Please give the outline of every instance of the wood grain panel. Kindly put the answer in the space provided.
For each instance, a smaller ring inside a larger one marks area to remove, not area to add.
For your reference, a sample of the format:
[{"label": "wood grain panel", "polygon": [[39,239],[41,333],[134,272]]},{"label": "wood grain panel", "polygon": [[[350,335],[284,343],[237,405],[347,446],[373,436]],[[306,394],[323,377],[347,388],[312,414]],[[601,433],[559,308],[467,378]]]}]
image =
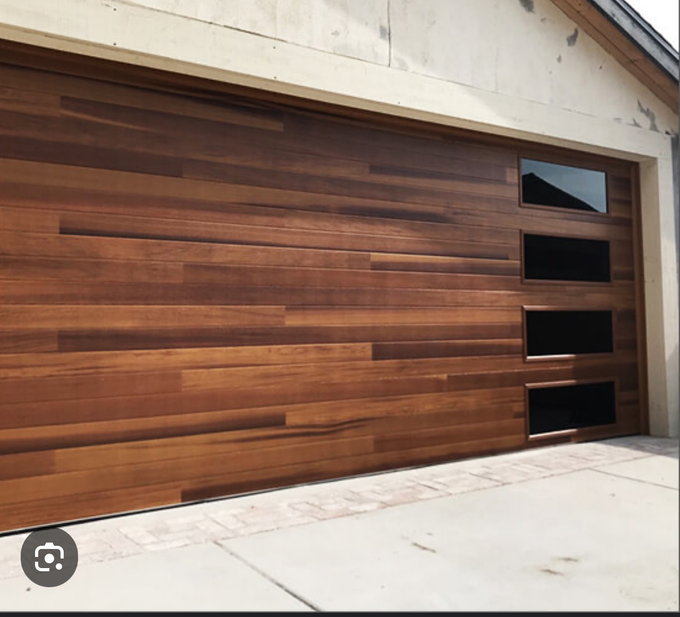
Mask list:
[{"label": "wood grain panel", "polygon": [[[628,163],[238,88],[232,86],[0,42],[0,527],[9,530],[296,483],[527,448],[525,384],[610,377],[618,381],[618,424],[550,438],[555,443],[633,433],[641,426],[642,392],[636,269],[634,170]],[[539,363],[524,360],[523,306],[594,308],[616,311],[615,352],[609,356],[551,358]],[[518,161],[521,155],[595,167],[608,172],[610,215],[554,209],[530,210],[520,207]],[[523,282],[520,237],[522,232],[606,239],[611,244],[613,283]]]},{"label": "wood grain panel", "polygon": [[[0,255],[23,256],[39,256],[47,254],[65,258],[81,258],[85,256],[93,259],[106,260],[141,261],[210,264],[231,264],[261,266],[289,266],[323,268],[367,268],[371,261],[370,255],[353,252],[291,249],[276,247],[183,242],[179,244],[175,242],[156,241],[147,239],[115,238],[36,233],[0,232]],[[0,221],[3,215],[4,209],[0,214]]]},{"label": "wood grain panel", "polygon": [[629,282],[621,281],[607,289],[594,285],[572,285],[572,289],[578,293],[565,295],[557,285],[525,285],[518,291],[452,290],[432,289],[301,287],[268,286],[236,287],[208,284],[173,284],[138,282],[134,283],[112,282],[84,283],[51,281],[5,280],[0,286],[0,300],[5,304],[131,305],[275,305],[285,294],[287,306],[362,307],[380,306],[395,307],[464,307],[489,306],[515,308],[525,305],[548,304],[582,307],[585,301],[595,308],[629,310],[635,307],[635,298]]},{"label": "wood grain panel", "polygon": [[480,449],[488,455],[522,448],[525,439],[521,434],[502,437],[451,443],[443,446],[414,448],[406,450],[370,454],[358,457],[319,461],[302,465],[283,466],[267,473],[258,470],[235,474],[222,474],[204,478],[196,482],[188,482],[182,492],[182,501],[187,502],[241,492],[258,488],[287,486],[298,481],[309,482],[361,473],[382,471],[399,467],[404,456],[414,465],[419,465],[453,460],[473,455]]},{"label": "wood grain panel", "polygon": [[[6,353],[0,366],[0,379],[10,379],[20,377],[32,377],[126,372],[227,367],[232,366],[291,365],[303,363],[317,363],[351,361],[365,361],[371,359],[372,347],[370,343],[358,344],[294,345],[216,348],[208,349],[173,349],[97,353],[63,353],[59,354],[43,353]],[[53,336],[53,347],[50,351],[56,351],[57,339]]]},{"label": "wood grain panel", "polygon": [[250,306],[185,306],[181,307],[161,306],[106,306],[102,307],[78,306],[7,305],[0,307],[0,322],[2,328],[14,330],[35,329],[50,329],[54,330],[79,328],[201,328],[239,325],[244,326],[261,325],[265,326],[284,325],[284,307]]}]

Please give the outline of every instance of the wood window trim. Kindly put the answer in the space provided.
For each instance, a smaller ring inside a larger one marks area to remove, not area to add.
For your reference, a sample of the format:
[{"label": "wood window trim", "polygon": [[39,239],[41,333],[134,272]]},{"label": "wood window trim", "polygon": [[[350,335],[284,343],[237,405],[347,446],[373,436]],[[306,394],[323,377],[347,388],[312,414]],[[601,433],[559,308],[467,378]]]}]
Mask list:
[{"label": "wood window trim", "polygon": [[[619,381],[618,377],[613,376],[605,378],[580,379],[527,383],[524,389],[525,417],[525,434],[527,442],[532,444],[554,440],[571,439],[586,440],[589,436],[593,438],[606,427],[618,426],[620,422],[619,403],[620,396]],[[532,435],[530,429],[529,390],[536,389],[602,383],[610,383],[614,383],[615,398],[614,403],[616,421],[611,425],[605,424],[579,428],[567,429]]]},{"label": "wood window trim", "polygon": [[[520,270],[521,284],[526,285],[560,285],[564,286],[579,285],[611,288],[613,284],[612,249],[612,240],[601,236],[587,235],[565,235],[552,232],[540,232],[528,231],[520,229]],[[524,249],[525,239],[525,235],[535,235],[566,239],[603,241],[608,243],[609,269],[609,281],[589,281],[567,280],[537,279],[529,279],[525,277],[525,253]]]},{"label": "wood window trim", "polygon": [[643,260],[642,241],[642,218],[640,176],[640,165],[636,163],[631,166],[630,174],[632,193],[633,252],[636,325],[639,390],[640,409],[639,414],[640,421],[639,428],[641,434],[646,435],[650,434],[650,421],[649,398],[647,336],[646,313],[646,301]]},{"label": "wood window trim", "polygon": [[[522,336],[523,358],[525,363],[549,362],[562,361],[577,361],[581,359],[611,359],[616,356],[617,350],[616,339],[617,341],[617,312],[613,306],[591,306],[563,307],[552,305],[522,305]],[[607,311],[611,313],[612,327],[612,352],[606,352],[587,354],[558,354],[542,356],[528,356],[528,350],[527,321],[526,316],[528,311],[557,311],[561,312],[598,311]]]}]

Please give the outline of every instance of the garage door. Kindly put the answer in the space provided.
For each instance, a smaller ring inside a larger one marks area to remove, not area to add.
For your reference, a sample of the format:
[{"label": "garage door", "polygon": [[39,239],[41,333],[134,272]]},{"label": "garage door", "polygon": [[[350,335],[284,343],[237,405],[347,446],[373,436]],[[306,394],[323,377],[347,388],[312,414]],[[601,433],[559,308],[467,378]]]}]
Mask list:
[{"label": "garage door", "polygon": [[185,77],[5,44],[1,50],[0,323],[0,525],[6,530],[228,495],[260,489],[575,440],[635,433],[644,430],[637,336],[634,185],[636,170],[626,163],[264,94]]}]

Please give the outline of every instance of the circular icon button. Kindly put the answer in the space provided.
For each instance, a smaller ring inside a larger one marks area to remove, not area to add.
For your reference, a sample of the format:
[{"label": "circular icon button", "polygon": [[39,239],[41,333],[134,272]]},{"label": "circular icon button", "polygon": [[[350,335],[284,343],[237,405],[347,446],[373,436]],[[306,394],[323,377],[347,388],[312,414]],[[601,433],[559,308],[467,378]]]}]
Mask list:
[{"label": "circular icon button", "polygon": [[23,571],[32,582],[43,587],[55,587],[61,585],[69,580],[75,572],[78,562],[78,552],[76,544],[72,537],[62,529],[54,528],[32,532],[24,541],[21,552],[21,563]]}]

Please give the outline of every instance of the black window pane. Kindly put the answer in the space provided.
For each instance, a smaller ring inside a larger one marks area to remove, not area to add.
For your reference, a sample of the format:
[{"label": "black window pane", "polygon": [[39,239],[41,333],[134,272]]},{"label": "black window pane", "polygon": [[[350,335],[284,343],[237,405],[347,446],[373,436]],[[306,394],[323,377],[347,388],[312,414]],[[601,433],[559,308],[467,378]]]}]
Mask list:
[{"label": "black window pane", "polygon": [[610,264],[609,245],[608,241],[524,234],[524,275],[525,279],[599,282],[610,282]]},{"label": "black window pane", "polygon": [[526,318],[527,356],[544,356],[566,354],[585,354],[608,353],[613,352],[612,311],[526,311]]},{"label": "black window pane", "polygon": [[603,172],[525,159],[522,159],[522,190],[523,202],[532,204],[559,207],[583,211],[607,213],[606,174]]},{"label": "black window pane", "polygon": [[529,413],[530,435],[580,428],[612,424],[616,423],[615,382],[604,382],[564,386],[529,389]]}]

